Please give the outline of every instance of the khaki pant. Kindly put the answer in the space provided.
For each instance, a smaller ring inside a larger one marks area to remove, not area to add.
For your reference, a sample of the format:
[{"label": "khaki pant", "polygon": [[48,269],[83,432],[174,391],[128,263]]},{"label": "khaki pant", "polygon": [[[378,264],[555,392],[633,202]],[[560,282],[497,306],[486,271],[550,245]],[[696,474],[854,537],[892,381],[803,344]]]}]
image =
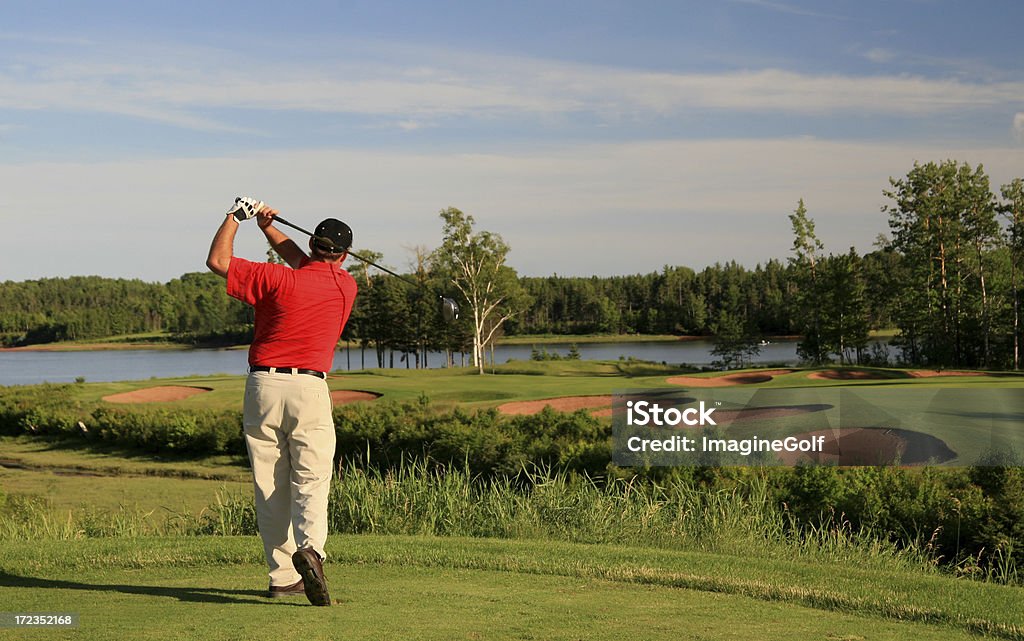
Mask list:
[{"label": "khaki pant", "polygon": [[336,438],[331,412],[332,406],[326,381],[310,375],[261,372],[249,374],[246,385],[243,420],[245,438],[254,477],[257,522],[269,568],[270,584],[276,586],[291,585],[301,578],[292,565],[291,556],[297,548],[312,547],[323,557],[327,531],[327,507]]}]

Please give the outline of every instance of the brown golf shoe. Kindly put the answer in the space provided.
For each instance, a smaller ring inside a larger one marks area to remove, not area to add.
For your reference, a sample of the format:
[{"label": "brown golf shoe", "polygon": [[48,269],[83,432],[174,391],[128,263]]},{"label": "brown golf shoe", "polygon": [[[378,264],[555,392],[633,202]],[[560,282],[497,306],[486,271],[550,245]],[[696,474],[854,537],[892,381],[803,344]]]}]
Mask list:
[{"label": "brown golf shoe", "polygon": [[301,579],[292,585],[284,586],[269,586],[267,596],[270,598],[277,598],[301,595],[305,594],[304,587],[304,581]]},{"label": "brown golf shoe", "polygon": [[293,565],[302,578],[304,592],[311,604],[318,606],[331,606],[327,582],[323,572],[322,559],[316,551],[308,547],[297,550],[292,557]]}]

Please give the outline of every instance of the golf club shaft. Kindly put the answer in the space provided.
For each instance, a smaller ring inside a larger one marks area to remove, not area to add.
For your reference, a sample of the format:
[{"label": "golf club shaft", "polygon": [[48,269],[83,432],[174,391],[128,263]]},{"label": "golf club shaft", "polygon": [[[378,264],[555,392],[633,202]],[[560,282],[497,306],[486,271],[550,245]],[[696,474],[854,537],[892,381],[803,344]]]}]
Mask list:
[{"label": "golf club shaft", "polygon": [[[426,287],[422,284],[414,281],[376,263],[355,253],[347,249],[347,253],[354,258],[379,269],[415,287]],[[313,238],[314,234],[294,224],[279,216],[275,216],[273,220],[297,230]],[[439,298],[445,298],[439,295]]]}]

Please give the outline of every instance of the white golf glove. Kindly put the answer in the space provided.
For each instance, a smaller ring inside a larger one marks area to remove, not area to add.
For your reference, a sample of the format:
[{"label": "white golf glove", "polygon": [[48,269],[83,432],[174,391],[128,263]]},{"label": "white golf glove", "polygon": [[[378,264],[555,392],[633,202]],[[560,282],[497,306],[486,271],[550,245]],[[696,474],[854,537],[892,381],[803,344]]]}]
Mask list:
[{"label": "white golf glove", "polygon": [[256,200],[250,197],[237,197],[234,204],[227,213],[232,215],[239,221],[246,220],[255,217],[258,211],[264,206],[264,202]]}]

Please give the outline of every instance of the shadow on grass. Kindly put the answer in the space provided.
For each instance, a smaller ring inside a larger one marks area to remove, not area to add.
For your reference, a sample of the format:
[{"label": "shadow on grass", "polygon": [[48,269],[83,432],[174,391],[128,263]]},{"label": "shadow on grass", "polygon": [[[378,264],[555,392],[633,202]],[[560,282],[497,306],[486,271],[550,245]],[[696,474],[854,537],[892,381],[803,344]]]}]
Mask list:
[{"label": "shadow on grass", "polygon": [[74,590],[92,592],[115,592],[125,594],[167,598],[173,598],[183,602],[231,604],[269,604],[304,607],[308,607],[307,603],[297,597],[272,599],[265,596],[266,592],[262,590],[243,590],[195,587],[170,587],[118,584],[94,584],[65,580],[15,575],[0,570],[0,587]]},{"label": "shadow on grass", "polygon": [[825,369],[806,370],[806,378],[813,380],[848,381],[880,381],[900,379],[911,379],[916,378],[908,371],[888,369],[859,367],[847,367],[837,366]]},{"label": "shadow on grass", "polygon": [[[204,464],[210,467],[210,471],[199,469],[164,469],[155,468],[142,471],[123,472],[128,475],[161,476],[179,478],[190,478],[221,481],[249,480],[249,462],[246,453],[227,453],[197,459],[194,454],[184,453],[166,453],[159,455],[147,451],[106,442],[65,436],[47,435],[31,436],[20,435],[11,437],[38,447],[40,452],[67,452],[78,454],[121,458],[144,464],[171,465],[178,464]],[[99,475],[116,475],[116,466],[112,466],[105,470],[96,470],[84,469],[83,472]],[[58,469],[68,466],[25,465],[26,469]],[[218,468],[237,467],[237,471],[227,473],[214,471]],[[74,465],[69,469],[77,469]]]}]

